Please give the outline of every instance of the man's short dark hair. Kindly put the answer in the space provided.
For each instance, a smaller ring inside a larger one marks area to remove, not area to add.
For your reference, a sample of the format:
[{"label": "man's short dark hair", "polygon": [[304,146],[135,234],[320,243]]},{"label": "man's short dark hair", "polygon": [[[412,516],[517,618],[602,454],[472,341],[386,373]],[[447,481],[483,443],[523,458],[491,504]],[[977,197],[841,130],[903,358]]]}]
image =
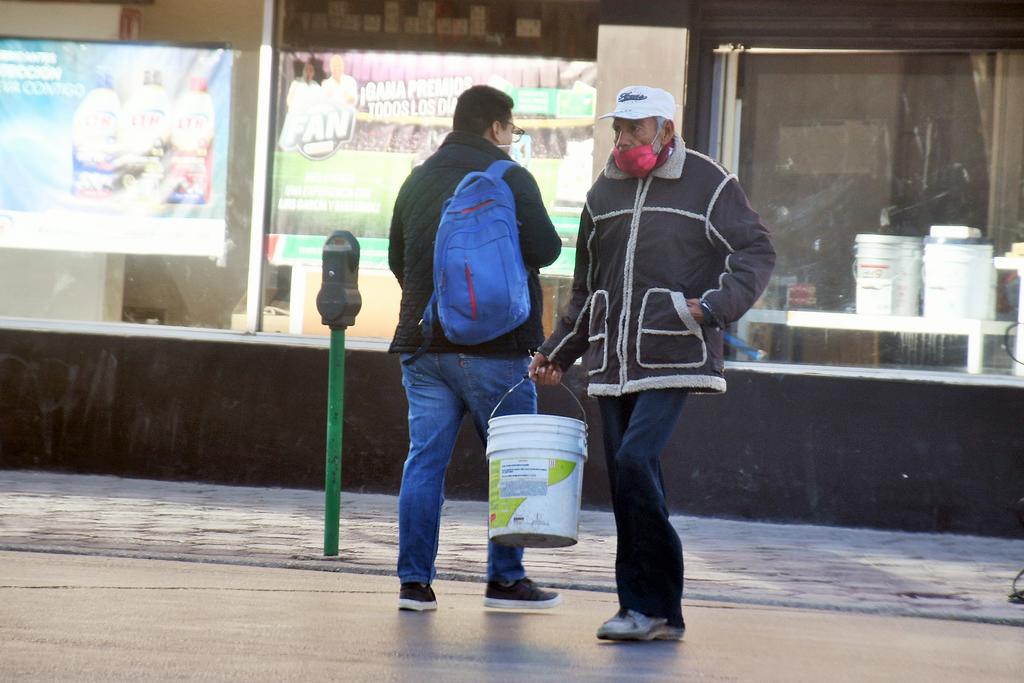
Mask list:
[{"label": "man's short dark hair", "polygon": [[453,130],[483,135],[489,129],[493,122],[498,121],[503,123],[511,121],[514,101],[509,95],[495,88],[484,85],[475,85],[464,91],[458,98],[453,119]]}]

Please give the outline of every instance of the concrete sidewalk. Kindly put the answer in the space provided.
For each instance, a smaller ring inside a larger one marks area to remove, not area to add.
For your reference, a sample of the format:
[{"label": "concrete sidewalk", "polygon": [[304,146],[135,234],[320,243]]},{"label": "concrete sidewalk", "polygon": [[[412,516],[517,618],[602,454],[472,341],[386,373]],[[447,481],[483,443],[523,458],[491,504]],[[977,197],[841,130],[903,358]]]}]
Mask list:
[{"label": "concrete sidewalk", "polygon": [[[339,558],[323,558],[323,494],[317,491],[222,486],[22,471],[0,471],[0,549],[210,562],[393,575],[396,556],[397,500],[392,496],[343,493],[340,551]],[[1024,564],[1024,541],[959,535],[907,533],[802,525],[783,525],[676,516],[673,520],[683,539],[686,562],[686,601],[703,600],[953,619],[1024,626],[1024,606],[1006,602],[1012,579]],[[614,591],[614,522],[609,512],[583,511],[579,544],[568,549],[528,549],[525,562],[532,579],[557,587]],[[445,505],[438,564],[439,578],[480,581],[485,573],[486,503],[450,501]]]},{"label": "concrete sidewalk", "polygon": [[265,681],[415,682],[648,683],[697,680],[796,683],[940,681],[944,683],[1019,683],[1024,677],[1021,629],[1007,626],[706,602],[686,605],[687,630],[684,642],[614,643],[596,640],[593,630],[617,608],[613,593],[564,590],[562,603],[556,609],[531,612],[484,609],[481,584],[435,581],[439,604],[437,612],[401,612],[395,608],[394,579],[386,576],[102,557],[0,551],[0,681],[36,682]]}]

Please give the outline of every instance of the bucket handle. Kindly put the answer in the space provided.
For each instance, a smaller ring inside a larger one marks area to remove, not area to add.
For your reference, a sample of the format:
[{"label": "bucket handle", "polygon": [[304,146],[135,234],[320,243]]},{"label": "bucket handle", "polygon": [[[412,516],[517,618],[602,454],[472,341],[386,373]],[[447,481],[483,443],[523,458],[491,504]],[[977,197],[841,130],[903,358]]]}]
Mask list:
[{"label": "bucket handle", "polygon": [[[505,393],[495,406],[490,415],[490,419],[494,417],[502,402],[525,381],[530,381],[529,374],[524,374],[522,378],[507,391]],[[582,404],[576,396],[562,381],[558,384],[566,390],[576,403],[580,410],[582,416],[582,420],[586,425],[586,414]]]}]

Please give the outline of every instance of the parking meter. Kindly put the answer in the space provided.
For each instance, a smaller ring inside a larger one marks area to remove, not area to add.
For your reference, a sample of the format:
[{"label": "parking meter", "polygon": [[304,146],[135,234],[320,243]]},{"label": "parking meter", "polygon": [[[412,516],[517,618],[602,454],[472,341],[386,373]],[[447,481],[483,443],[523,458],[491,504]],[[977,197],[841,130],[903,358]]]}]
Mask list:
[{"label": "parking meter", "polygon": [[321,287],[316,300],[317,309],[321,315],[323,324],[334,329],[344,328],[352,325],[361,307],[361,297],[358,288],[359,243],[349,231],[335,231],[327,240],[323,248],[322,263],[323,270]]},{"label": "parking meter", "polygon": [[348,231],[336,231],[326,240],[323,250],[322,284],[316,302],[323,324],[331,328],[329,362],[327,422],[327,446],[325,476],[325,511],[324,556],[337,556],[340,524],[341,464],[343,428],[345,340],[345,329],[353,323],[361,307],[361,298],[358,287],[359,245],[355,237]]}]

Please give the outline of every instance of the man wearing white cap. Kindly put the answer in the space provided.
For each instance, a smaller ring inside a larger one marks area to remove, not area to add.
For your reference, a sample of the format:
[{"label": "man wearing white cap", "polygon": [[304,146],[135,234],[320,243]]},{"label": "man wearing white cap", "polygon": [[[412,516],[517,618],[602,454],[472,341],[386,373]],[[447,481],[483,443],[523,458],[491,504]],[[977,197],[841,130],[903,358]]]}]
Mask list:
[{"label": "man wearing white cap", "polygon": [[681,542],[669,519],[660,458],[690,394],[725,392],[723,328],[741,317],[762,294],[774,266],[775,254],[769,235],[734,177],[709,157],[689,149],[674,132],[675,99],[663,89],[633,85],[619,91],[615,110],[600,118],[613,118],[614,146],[605,169],[589,191],[578,235],[572,298],[552,333],[534,357],[529,372],[539,384],[554,384],[581,355],[589,378],[588,393],[597,398],[602,416],[603,440],[617,529],[616,578],[620,610],[597,630],[597,638],[615,640],[680,640],[685,630],[682,612],[683,562]]}]

